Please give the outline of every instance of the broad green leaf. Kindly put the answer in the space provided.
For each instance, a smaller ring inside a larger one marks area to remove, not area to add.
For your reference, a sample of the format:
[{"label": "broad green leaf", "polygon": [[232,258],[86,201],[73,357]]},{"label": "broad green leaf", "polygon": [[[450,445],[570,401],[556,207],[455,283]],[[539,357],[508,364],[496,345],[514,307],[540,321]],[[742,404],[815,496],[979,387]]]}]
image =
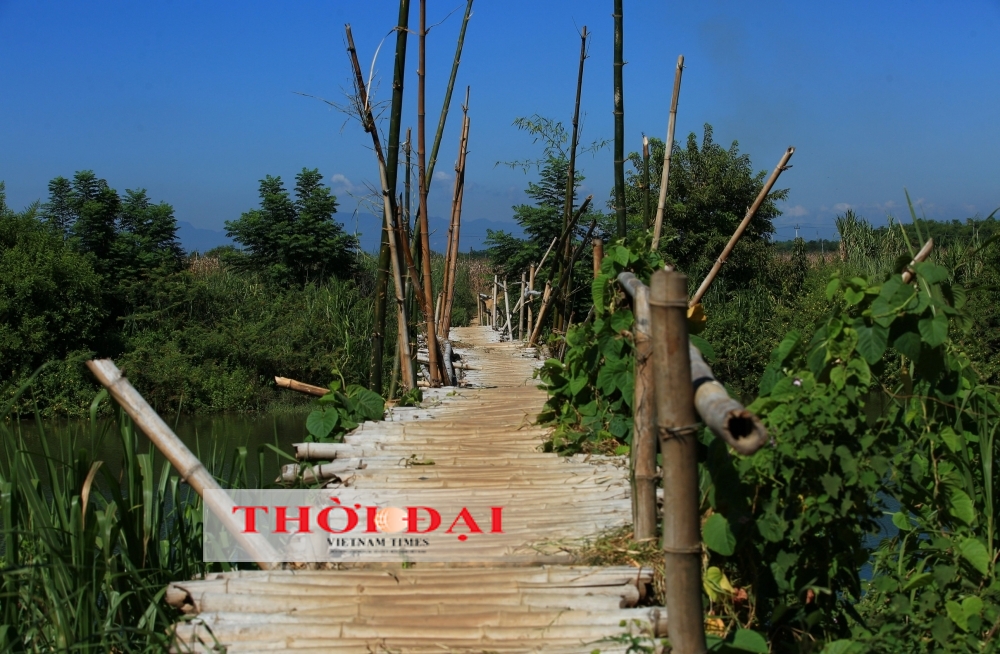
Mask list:
[{"label": "broad green leaf", "polygon": [[847,287],[844,291],[845,299],[848,306],[853,306],[859,303],[864,299],[865,295],[864,291],[858,291]]},{"label": "broad green leaf", "polygon": [[623,331],[630,331],[634,321],[632,311],[625,309],[620,309],[611,315],[611,326],[613,330],[617,332]]},{"label": "broad green leaf", "polygon": [[731,596],[734,592],[732,585],[720,568],[713,566],[706,569],[703,578],[703,589],[712,601],[716,601],[721,596]]},{"label": "broad green leaf", "polygon": [[907,592],[913,589],[923,587],[929,585],[933,580],[933,573],[927,572],[914,574],[905,584],[902,589],[903,592]]},{"label": "broad green leaf", "polygon": [[705,522],[703,528],[703,539],[707,547],[716,552],[725,556],[729,556],[733,554],[735,550],[736,540],[728,521],[721,513],[714,513]]},{"label": "broad green leaf", "polygon": [[336,426],[339,419],[339,415],[337,411],[332,408],[327,410],[314,410],[308,416],[306,422],[306,428],[310,434],[319,439],[326,438]]},{"label": "broad green leaf", "polygon": [[950,600],[946,602],[946,611],[948,616],[961,630],[966,631],[968,630],[968,621],[965,613],[961,605],[957,602]]},{"label": "broad green leaf", "polygon": [[834,387],[838,389],[843,389],[846,382],[846,368],[840,364],[832,368],[830,372],[830,380]]},{"label": "broad green leaf", "polygon": [[918,334],[911,332],[905,332],[895,339],[893,346],[898,352],[912,361],[919,360],[921,349],[921,340]]},{"label": "broad green leaf", "polygon": [[873,365],[879,361],[884,353],[888,342],[888,329],[877,323],[871,327],[858,325],[855,328],[858,334],[858,341],[857,350],[861,355],[869,364]]},{"label": "broad green leaf", "polygon": [[940,430],[940,436],[950,450],[954,453],[958,453],[964,450],[964,445],[962,437],[949,426],[946,426]]},{"label": "broad green leaf", "polygon": [[936,347],[942,344],[947,340],[948,332],[948,321],[946,315],[939,313],[932,318],[923,318],[918,322],[918,326],[921,337],[924,342],[931,347]]},{"label": "broad green leaf", "polygon": [[907,514],[903,512],[897,512],[892,515],[892,524],[902,531],[908,531],[913,529]]},{"label": "broad green leaf", "polygon": [[919,262],[911,265],[916,273],[930,284],[937,284],[948,280],[948,270],[943,266],[930,262]]},{"label": "broad green leaf", "polygon": [[597,315],[603,315],[607,305],[606,297],[607,279],[603,274],[592,281],[592,299]]},{"label": "broad green leaf", "polygon": [[826,288],[826,296],[828,300],[832,300],[836,293],[840,289],[841,282],[839,278],[831,279]]},{"label": "broad green leaf", "polygon": [[973,567],[984,575],[988,573],[990,565],[990,555],[985,546],[980,540],[973,538],[965,538],[959,545],[959,550],[963,558],[967,560]]},{"label": "broad green leaf", "polygon": [[787,334],[772,354],[771,361],[779,366],[785,363],[791,353],[801,340],[801,336],[800,332],[793,330]]},{"label": "broad green leaf", "polygon": [[864,646],[860,643],[847,639],[839,640],[828,642],[822,650],[820,654],[855,654],[866,651]]},{"label": "broad green leaf", "polygon": [[950,488],[948,492],[949,506],[949,513],[954,517],[967,525],[971,525],[975,519],[975,509],[972,500],[963,490],[956,488]]},{"label": "broad green leaf", "polygon": [[698,349],[707,362],[711,362],[715,357],[715,352],[711,345],[703,338],[697,335],[690,335],[689,338],[690,342]]},{"label": "broad green leaf", "polygon": [[767,642],[763,635],[755,631],[747,629],[738,629],[732,637],[731,646],[737,649],[758,654],[768,654],[769,650]]},{"label": "broad green leaf", "polygon": [[377,393],[363,387],[359,387],[354,393],[351,398],[355,403],[358,416],[363,420],[378,421],[384,417],[385,405],[383,398]]},{"label": "broad green leaf", "polygon": [[984,603],[979,597],[972,595],[974,596],[969,596],[963,599],[961,603],[963,611],[967,619],[981,614],[984,608]]}]

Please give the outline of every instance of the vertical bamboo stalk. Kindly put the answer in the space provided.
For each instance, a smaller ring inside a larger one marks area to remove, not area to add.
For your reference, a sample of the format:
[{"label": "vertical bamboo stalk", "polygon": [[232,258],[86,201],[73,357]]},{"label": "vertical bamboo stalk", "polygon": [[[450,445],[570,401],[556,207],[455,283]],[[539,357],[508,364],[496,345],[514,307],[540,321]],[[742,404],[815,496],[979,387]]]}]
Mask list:
[{"label": "vertical bamboo stalk", "polygon": [[[581,42],[576,92],[572,127],[571,142],[567,174],[567,181],[564,205],[564,229],[568,226],[572,218],[575,189],[575,163],[579,132],[579,119],[585,60],[587,59],[586,48],[588,35],[586,26],[583,26],[581,33]],[[570,253],[569,241],[564,249],[565,251],[559,254],[562,260],[568,260]]]},{"label": "vertical bamboo stalk", "polygon": [[531,346],[536,345],[539,338],[545,315],[550,304],[552,296],[551,289],[551,282],[547,280],[543,294],[542,301],[538,314],[538,318],[530,337],[528,345]]},{"label": "vertical bamboo stalk", "polygon": [[520,292],[521,299],[518,328],[518,339],[523,341],[524,337],[525,322],[526,286],[526,275],[523,271],[521,275]]},{"label": "vertical bamboo stalk", "polygon": [[657,210],[654,226],[652,245],[652,250],[657,251],[662,231],[662,226],[668,189],[670,165],[674,140],[675,121],[684,61],[684,55],[679,55],[676,66],[672,97],[669,114],[667,135]]},{"label": "vertical bamboo stalk", "polygon": [[509,338],[513,340],[512,328],[511,327],[512,317],[511,315],[507,280],[505,279],[503,286],[505,307],[506,323],[506,330]]},{"label": "vertical bamboo stalk", "polygon": [[643,216],[643,224],[645,231],[650,228],[651,209],[650,204],[649,162],[649,142],[648,137],[643,136],[642,159],[643,164],[642,175],[642,194]]},{"label": "vertical bamboo stalk", "polygon": [[494,275],[493,292],[492,319],[492,325],[495,330],[497,329],[498,298],[498,276]]},{"label": "vertical bamboo stalk", "polygon": [[[426,8],[427,0],[419,0],[419,48],[417,113],[418,117],[418,162],[420,202],[421,248],[423,271],[423,290],[426,300],[426,307],[433,312],[433,281],[431,275],[427,196],[428,179],[426,161],[425,94],[426,62]],[[429,313],[425,315],[431,387],[440,386],[441,382],[437,340],[433,313]]]},{"label": "vertical bamboo stalk", "polygon": [[663,462],[663,548],[665,556],[666,602],[670,623],[671,644],[677,654],[703,654],[706,650],[702,606],[700,517],[698,504],[697,421],[693,400],[687,326],[687,278],[682,273],[659,270],[651,278],[650,303],[654,364],[654,383],[656,403],[656,422]]},{"label": "vertical bamboo stalk", "polygon": [[787,164],[794,152],[794,147],[789,147],[784,154],[750,208],[710,271],[690,301],[690,306],[694,306],[701,300],[751,221],[759,207],[764,201],[783,170],[787,168]]},{"label": "vertical bamboo stalk", "polygon": [[529,274],[528,287],[529,293],[526,299],[528,304],[527,313],[527,334],[530,335],[533,331],[533,309],[532,304],[534,297],[531,293],[534,289],[536,269],[535,265],[529,265]]},{"label": "vertical bamboo stalk", "polygon": [[656,482],[656,458],[657,446],[654,421],[655,417],[652,348],[650,336],[650,321],[649,288],[643,284],[638,284],[633,302],[635,320],[634,336],[635,341],[634,427],[632,445],[632,466],[635,490],[634,539],[641,540],[655,538],[657,523]]},{"label": "vertical bamboo stalk", "polygon": [[595,280],[599,276],[603,259],[603,240],[599,238],[595,238],[593,241],[593,258],[594,276]]},{"label": "vertical bamboo stalk", "polygon": [[469,92],[467,88],[466,102],[463,106],[463,127],[460,142],[459,159],[456,165],[456,183],[457,191],[453,206],[453,236],[449,262],[449,282],[445,287],[445,304],[443,318],[443,334],[446,339],[449,335],[455,294],[457,267],[460,246],[461,216],[464,197],[464,186],[466,161],[470,124],[470,120],[467,114],[468,106]]},{"label": "vertical bamboo stalk", "polygon": [[615,204],[617,219],[617,236],[622,239],[626,234],[625,184],[624,177],[624,118],[623,95],[623,17],[622,0],[614,0],[614,106],[615,130],[614,151]]}]

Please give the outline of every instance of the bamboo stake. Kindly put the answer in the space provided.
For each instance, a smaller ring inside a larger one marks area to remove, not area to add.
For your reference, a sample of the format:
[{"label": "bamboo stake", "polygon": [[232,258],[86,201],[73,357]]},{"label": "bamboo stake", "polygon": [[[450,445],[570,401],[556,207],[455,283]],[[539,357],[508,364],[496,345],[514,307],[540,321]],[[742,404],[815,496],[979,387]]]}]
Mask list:
[{"label": "bamboo stake", "polygon": [[596,237],[593,241],[593,258],[594,278],[596,279],[600,274],[603,257],[603,240]]},{"label": "bamboo stake", "polygon": [[675,122],[685,56],[679,55],[676,66],[674,83],[668,122],[667,137],[665,145],[664,158],[656,217],[654,225],[653,238],[651,247],[653,251],[657,251],[662,231],[662,226],[669,183],[669,175],[674,139]]},{"label": "bamboo stake", "polygon": [[537,321],[529,338],[528,347],[536,345],[540,334],[547,307],[549,306],[552,295],[551,290],[551,285],[550,281],[546,281],[541,307],[540,307]]},{"label": "bamboo stake", "polygon": [[494,330],[498,329],[497,328],[497,319],[498,305],[497,301],[498,297],[498,276],[494,275],[493,292],[492,317],[492,325]]},{"label": "bamboo stake", "polygon": [[677,654],[703,654],[706,650],[703,622],[701,570],[702,547],[700,529],[697,448],[697,420],[694,408],[686,314],[687,278],[682,273],[659,270],[652,276],[649,300],[654,359],[654,383],[656,403],[656,422],[663,462],[663,549],[665,554],[666,602],[670,623],[671,644]]},{"label": "bamboo stake", "polygon": [[[455,176],[450,218],[447,237],[444,266],[442,280],[442,293],[447,297],[452,271],[451,261],[455,235],[456,223],[456,212],[461,192],[461,185],[462,181],[460,173],[461,162],[465,141],[466,115],[462,125],[459,142],[455,168]],[[445,321],[443,312],[437,323],[439,333],[443,334],[443,338],[447,339],[448,332],[445,328]],[[467,86],[466,103],[462,108],[467,110],[469,90]]]},{"label": "bamboo stake", "polygon": [[650,200],[649,171],[649,141],[647,136],[643,135],[642,158],[643,165],[642,176],[642,194],[643,216],[643,225],[645,230],[650,229],[650,219],[651,215]]},{"label": "bamboo stake", "polygon": [[[423,271],[423,290],[426,300],[426,307],[432,311],[434,293],[431,272],[427,202],[428,180],[426,161],[425,94],[426,62],[426,8],[427,0],[419,0],[419,48],[417,113],[418,117],[418,161],[420,202],[421,248]],[[441,384],[440,367],[434,317],[432,312],[426,316],[426,329],[427,343],[430,362],[430,382],[433,387]]]},{"label": "bamboo stake", "polygon": [[467,90],[466,103],[463,107],[464,116],[460,152],[460,159],[456,167],[456,181],[459,185],[458,193],[453,211],[454,215],[454,236],[450,264],[449,284],[445,286],[446,299],[444,317],[444,332],[446,339],[449,335],[451,324],[457,278],[457,264],[460,248],[461,217],[464,194],[465,173],[470,125],[470,120],[467,114],[468,106],[468,92]]},{"label": "bamboo stake", "polygon": [[[918,253],[914,257],[908,267],[925,260],[931,252],[934,244],[933,239],[928,239],[928,240]],[[902,273],[902,280],[904,284],[908,284],[912,280],[914,273],[908,269]]]},{"label": "bamboo stake", "polygon": [[[531,294],[534,290],[535,276],[536,270],[535,266],[529,264],[529,276],[528,285],[529,297],[527,311],[527,334],[530,335],[533,330],[533,308],[530,299],[534,299]],[[521,340],[525,340],[523,336]]]},{"label": "bamboo stake", "polygon": [[[382,190],[386,241],[388,241],[397,306],[397,344],[401,360],[409,358],[409,340],[405,301],[405,289],[403,284],[399,253],[397,248],[395,223],[397,208],[388,185],[388,172],[375,121],[370,106],[363,74],[359,62],[350,24],[345,26],[349,54],[355,74],[355,82],[366,129],[372,136],[373,146],[378,162]],[[413,388],[416,380],[409,372],[404,378],[404,387],[409,390]],[[380,383],[376,392],[382,392]]]},{"label": "bamboo stake", "polygon": [[[573,204],[575,193],[575,163],[579,131],[579,119],[584,68],[586,57],[586,47],[588,35],[586,26],[583,26],[581,33],[581,43],[577,83],[573,119],[570,153],[567,174],[567,181],[564,205],[564,229],[568,226],[572,218]],[[564,260],[570,257],[570,247],[567,243],[565,250],[561,255]]]},{"label": "bamboo stake", "polygon": [[468,0],[457,42],[448,84],[446,90],[438,125],[430,155],[430,159],[426,175],[427,177],[426,183],[429,188],[436,164],[438,153],[450,107],[450,103],[461,59],[466,31],[471,15],[473,0]]},{"label": "bamboo stake", "polygon": [[542,269],[546,260],[552,249],[555,246],[559,239],[559,237],[554,237],[553,240],[543,256],[539,263],[535,268],[536,272]]},{"label": "bamboo stake", "polygon": [[99,381],[179,473],[182,479],[194,489],[229,532],[261,568],[266,570],[274,568],[279,560],[279,555],[261,534],[245,533],[239,521],[235,504],[228,494],[212,492],[206,495],[206,491],[221,491],[222,489],[212,475],[128,381],[111,359],[87,360],[87,366]]},{"label": "bamboo stake", "polygon": [[705,294],[751,221],[759,207],[764,201],[773,186],[782,172],[790,166],[786,165],[794,153],[794,147],[789,147],[784,154],[743,219],[710,271],[688,304],[692,306],[699,303]]},{"label": "bamboo stake", "polygon": [[506,330],[509,338],[513,341],[513,336],[511,326],[511,315],[507,282],[506,278],[503,285],[506,319]]},{"label": "bamboo stake", "polygon": [[520,292],[521,297],[520,302],[520,307],[518,329],[518,340],[524,340],[525,316],[525,302],[526,280],[526,275],[523,271],[521,275]]},{"label": "bamboo stake", "polygon": [[565,279],[565,289],[560,285],[560,289],[564,294],[564,302],[563,315],[567,314],[570,309],[571,293],[573,282],[573,271],[576,262],[579,258],[587,242],[591,237],[597,223],[597,218],[593,219],[583,240],[573,253],[566,271],[564,275]]},{"label": "bamboo stake", "polygon": [[615,123],[614,156],[615,201],[617,220],[617,235],[620,239],[625,237],[627,228],[626,219],[624,170],[624,118],[623,95],[623,4],[622,0],[614,0],[614,113]]},{"label": "bamboo stake", "polygon": [[652,346],[650,331],[649,288],[643,284],[631,273],[622,273],[617,279],[633,298],[635,351],[634,424],[631,453],[631,465],[633,488],[633,534],[636,541],[655,538],[657,525],[656,478],[656,459],[657,443],[655,433],[655,403],[653,377]]}]

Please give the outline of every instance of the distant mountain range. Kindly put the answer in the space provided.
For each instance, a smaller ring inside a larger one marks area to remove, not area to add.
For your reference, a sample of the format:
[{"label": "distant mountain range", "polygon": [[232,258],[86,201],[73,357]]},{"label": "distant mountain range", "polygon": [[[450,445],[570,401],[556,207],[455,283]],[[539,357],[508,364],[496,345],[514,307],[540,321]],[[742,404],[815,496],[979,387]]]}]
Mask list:
[{"label": "distant mountain range", "polygon": [[[236,245],[226,235],[224,231],[200,228],[187,221],[178,221],[177,234],[184,251],[204,253],[214,248],[227,245]],[[500,222],[482,219],[463,221],[460,233],[461,248],[463,252],[470,249],[481,250],[489,229],[507,231],[519,236],[522,232],[516,223]],[[358,231],[361,248],[368,253],[377,251],[381,234],[379,227],[380,219],[370,214],[337,214],[337,219],[342,222],[348,232]],[[437,252],[443,252],[447,243],[447,228],[445,219],[432,216],[430,247]]]}]

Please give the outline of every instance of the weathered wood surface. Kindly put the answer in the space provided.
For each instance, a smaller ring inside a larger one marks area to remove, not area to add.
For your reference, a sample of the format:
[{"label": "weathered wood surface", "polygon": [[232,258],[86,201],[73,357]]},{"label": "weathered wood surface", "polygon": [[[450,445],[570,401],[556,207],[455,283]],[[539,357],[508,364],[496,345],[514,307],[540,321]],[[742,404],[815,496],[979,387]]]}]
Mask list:
[{"label": "weathered wood surface", "polygon": [[[223,644],[229,652],[297,651],[422,653],[427,652],[626,652],[628,645],[607,640],[632,629],[664,630],[665,609],[637,606],[652,579],[650,570],[574,566],[569,550],[604,530],[627,524],[631,518],[628,471],[624,457],[563,457],[538,451],[547,430],[532,424],[546,397],[531,376],[538,363],[519,343],[497,342],[498,333],[487,327],[452,328],[456,349],[474,369],[466,373],[467,388],[427,390],[423,408],[392,409],[383,423],[365,423],[336,446],[298,446],[299,459],[324,459],[348,486],[374,492],[398,488],[507,489],[538,518],[524,533],[524,545],[534,558],[487,564],[418,564],[410,568],[372,564],[336,570],[288,570],[216,574],[201,580],[175,582],[168,588],[166,600],[190,616],[177,626],[177,651],[208,651]],[[545,532],[546,542],[538,542],[536,528]],[[504,518],[514,528],[514,518]]]}]

